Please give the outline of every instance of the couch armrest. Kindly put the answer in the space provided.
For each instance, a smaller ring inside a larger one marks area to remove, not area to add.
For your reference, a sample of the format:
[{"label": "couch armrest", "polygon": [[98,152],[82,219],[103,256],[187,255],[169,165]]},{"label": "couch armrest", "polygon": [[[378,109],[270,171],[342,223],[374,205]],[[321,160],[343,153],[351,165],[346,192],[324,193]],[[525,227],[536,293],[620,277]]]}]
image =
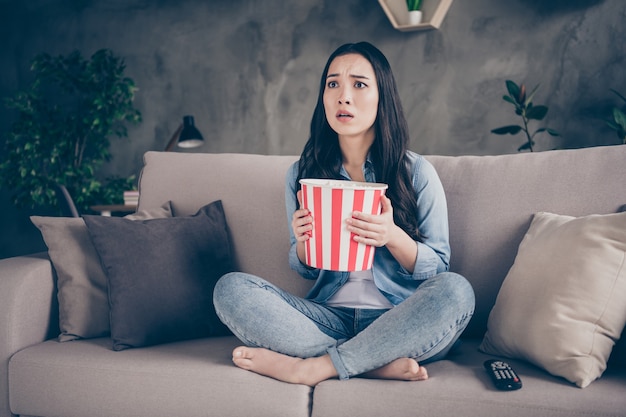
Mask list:
[{"label": "couch armrest", "polygon": [[58,308],[55,287],[56,281],[51,263],[45,253],[9,258],[0,260],[0,417],[6,417],[10,416],[8,388],[8,364],[11,357],[17,352],[28,346],[41,342],[53,336],[58,327]]}]

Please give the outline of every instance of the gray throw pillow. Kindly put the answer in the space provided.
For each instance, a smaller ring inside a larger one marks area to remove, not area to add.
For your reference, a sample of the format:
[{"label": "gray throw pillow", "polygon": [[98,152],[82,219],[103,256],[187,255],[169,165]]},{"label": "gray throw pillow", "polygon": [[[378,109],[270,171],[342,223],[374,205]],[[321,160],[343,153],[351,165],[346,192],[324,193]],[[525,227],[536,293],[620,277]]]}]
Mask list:
[{"label": "gray throw pillow", "polygon": [[[95,338],[109,335],[109,309],[106,278],[95,249],[88,234],[83,218],[31,216],[31,221],[40,231],[47,247],[49,256],[57,275],[57,295],[59,306],[59,323],[60,333],[57,339],[62,342],[85,338]],[[172,213],[170,201],[157,209],[146,210],[125,217],[134,220],[171,217]]]},{"label": "gray throw pillow", "polygon": [[216,281],[224,274],[233,270],[229,233],[221,202],[217,201],[203,207],[194,216],[138,221],[131,221],[121,218],[108,218],[97,216],[85,216],[85,222],[95,248],[99,256],[108,281],[111,333],[114,351],[187,339],[230,334],[217,317],[212,302],[212,294]]}]

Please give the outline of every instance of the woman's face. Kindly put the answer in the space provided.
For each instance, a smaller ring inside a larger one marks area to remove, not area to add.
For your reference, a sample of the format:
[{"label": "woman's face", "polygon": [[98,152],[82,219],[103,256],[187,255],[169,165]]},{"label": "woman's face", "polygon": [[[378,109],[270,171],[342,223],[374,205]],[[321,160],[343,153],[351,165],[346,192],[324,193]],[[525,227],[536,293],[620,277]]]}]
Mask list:
[{"label": "woman's face", "polygon": [[372,66],[369,61],[359,54],[349,54],[336,57],[330,64],[326,79],[326,84],[323,95],[323,102],[327,120],[332,129],[342,138],[352,137],[373,140],[374,132],[373,126],[377,116],[379,96],[375,74]]}]

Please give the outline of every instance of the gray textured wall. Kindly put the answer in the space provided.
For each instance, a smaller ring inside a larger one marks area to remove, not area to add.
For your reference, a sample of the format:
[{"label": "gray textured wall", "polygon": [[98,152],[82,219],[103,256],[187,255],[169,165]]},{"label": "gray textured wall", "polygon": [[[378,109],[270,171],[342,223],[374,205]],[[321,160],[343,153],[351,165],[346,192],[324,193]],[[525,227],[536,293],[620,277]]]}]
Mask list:
[{"label": "gray textured wall", "polygon": [[[130,141],[113,143],[114,158],[104,172],[126,175],[139,173],[143,152],[162,149],[184,114],[193,114],[207,141],[197,152],[237,152],[271,154],[298,154],[305,143],[321,70],[329,53],[341,43],[363,40],[374,42],[389,58],[399,84],[412,135],[412,149],[423,154],[490,154],[515,153],[523,138],[490,135],[490,129],[517,121],[510,106],[502,101],[505,79],[541,86],[535,102],[551,107],[545,123],[563,133],[562,138],[538,137],[537,150],[617,143],[615,135],[593,116],[603,115],[614,101],[610,87],[626,93],[625,59],[626,3],[622,0],[455,0],[440,30],[402,33],[393,29],[376,0],[260,0],[0,0],[0,96],[12,95],[30,82],[29,63],[36,53],[66,54],[77,48],[86,56],[101,48],[109,48],[126,59],[127,73],[140,87],[136,103],[143,115],[143,124],[130,130]],[[6,190],[0,192],[0,258],[45,249],[39,235],[28,219],[31,211],[13,208]],[[1,108],[0,132],[6,131],[13,115]]]}]

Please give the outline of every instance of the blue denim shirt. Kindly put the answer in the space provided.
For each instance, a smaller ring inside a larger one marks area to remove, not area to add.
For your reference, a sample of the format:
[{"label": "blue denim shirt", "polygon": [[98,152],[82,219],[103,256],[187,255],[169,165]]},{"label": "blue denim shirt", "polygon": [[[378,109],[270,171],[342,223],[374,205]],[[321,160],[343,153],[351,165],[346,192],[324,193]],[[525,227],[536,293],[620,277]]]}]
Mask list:
[{"label": "blue denim shirt", "polygon": [[[450,254],[447,204],[443,188],[438,175],[432,165],[422,156],[409,151],[412,181],[417,201],[417,210],[418,228],[424,242],[417,242],[418,254],[412,274],[398,263],[386,247],[376,248],[372,270],[375,284],[393,305],[397,305],[412,294],[422,281],[448,270]],[[290,266],[306,279],[317,279],[307,298],[323,304],[347,281],[349,273],[310,268],[299,260],[296,249],[296,239],[291,226],[292,215],[298,207],[296,193],[297,187],[298,161],[289,168],[286,177],[285,197],[291,245],[289,256]],[[376,182],[372,161],[368,159],[363,168],[364,175],[367,182]],[[351,178],[342,166],[341,176],[347,180]]]}]

